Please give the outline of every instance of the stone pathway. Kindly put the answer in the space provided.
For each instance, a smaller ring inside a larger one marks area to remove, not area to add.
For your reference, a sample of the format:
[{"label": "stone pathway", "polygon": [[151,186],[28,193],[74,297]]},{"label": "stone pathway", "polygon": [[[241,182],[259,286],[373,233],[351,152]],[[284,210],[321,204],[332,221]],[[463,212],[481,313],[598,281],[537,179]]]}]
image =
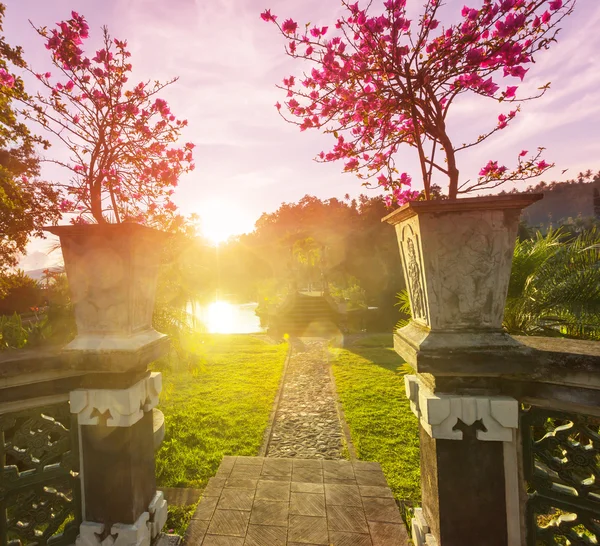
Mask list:
[{"label": "stone pathway", "polygon": [[292,351],[283,382],[282,392],[276,413],[266,454],[272,458],[293,457],[315,459],[342,459],[343,434],[337,410],[336,400],[330,374],[328,359],[328,340],[304,338],[293,340]]},{"label": "stone pathway", "polygon": [[378,463],[322,460],[318,459],[273,459],[257,457],[225,457],[215,477],[211,478],[186,534],[186,545],[194,546],[408,546],[408,537],[397,506]]}]

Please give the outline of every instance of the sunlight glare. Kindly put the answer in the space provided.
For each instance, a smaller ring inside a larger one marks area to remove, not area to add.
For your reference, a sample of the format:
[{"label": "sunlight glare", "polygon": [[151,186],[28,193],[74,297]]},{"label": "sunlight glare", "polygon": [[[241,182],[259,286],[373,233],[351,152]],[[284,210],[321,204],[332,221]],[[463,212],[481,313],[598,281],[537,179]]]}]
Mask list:
[{"label": "sunlight glare", "polygon": [[247,227],[243,222],[242,216],[236,209],[235,205],[219,200],[213,200],[205,202],[198,212],[201,219],[201,234],[216,246],[227,241],[231,237],[242,232],[247,231]]},{"label": "sunlight glare", "polygon": [[206,325],[210,333],[232,333],[234,326],[234,308],[232,304],[224,301],[215,301],[208,306],[206,319],[207,323]]}]

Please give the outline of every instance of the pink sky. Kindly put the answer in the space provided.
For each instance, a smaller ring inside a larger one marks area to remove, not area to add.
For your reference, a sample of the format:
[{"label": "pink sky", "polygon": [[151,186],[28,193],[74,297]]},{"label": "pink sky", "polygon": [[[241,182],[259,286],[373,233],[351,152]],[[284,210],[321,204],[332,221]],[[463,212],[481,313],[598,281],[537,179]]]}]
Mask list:
[{"label": "pink sky", "polygon": [[[278,115],[273,105],[286,97],[275,86],[285,75],[298,74],[307,66],[284,57],[283,42],[275,27],[262,21],[259,15],[266,7],[279,16],[331,27],[342,10],[338,0],[143,0],[4,0],[7,5],[4,31],[9,44],[24,46],[26,59],[36,70],[45,71],[48,67],[48,51],[29,24],[52,26],[75,10],[87,17],[91,30],[90,49],[97,45],[102,24],[108,26],[113,37],[129,40],[135,79],[167,79],[176,75],[181,79],[164,93],[174,113],[190,122],[182,141],[194,141],[196,170],[182,178],[174,199],[184,214],[196,212],[204,217],[205,230],[215,236],[250,231],[262,212],[274,212],[283,201],[292,202],[309,193],[324,198],[365,192],[356,176],[342,173],[342,163],[318,164],[311,160],[320,150],[328,150],[334,138],[314,131],[300,132],[296,127],[286,124]],[[542,99],[523,104],[521,116],[507,129],[480,146],[458,156],[462,179],[473,178],[488,159],[497,159],[511,167],[521,149],[533,150],[538,146],[546,146],[545,158],[558,166],[543,178],[547,180],[575,177],[581,169],[600,169],[600,6],[597,0],[579,0],[573,15],[565,21],[557,45],[539,54],[521,89],[534,89],[552,80],[552,88]],[[490,101],[471,98],[458,104],[451,121],[458,142],[479,134],[493,123],[497,115],[509,109]],[[407,147],[398,158],[399,167],[418,176],[415,152]],[[465,0],[447,0],[446,20],[456,20]],[[22,263],[27,268],[40,266],[42,257],[36,254]],[[61,171],[46,170],[47,178],[60,178]],[[417,9],[422,2],[416,0],[407,1]],[[31,249],[38,251],[45,247],[37,242]],[[477,7],[482,1],[471,0],[468,4]],[[57,144],[50,153],[62,154]]]}]

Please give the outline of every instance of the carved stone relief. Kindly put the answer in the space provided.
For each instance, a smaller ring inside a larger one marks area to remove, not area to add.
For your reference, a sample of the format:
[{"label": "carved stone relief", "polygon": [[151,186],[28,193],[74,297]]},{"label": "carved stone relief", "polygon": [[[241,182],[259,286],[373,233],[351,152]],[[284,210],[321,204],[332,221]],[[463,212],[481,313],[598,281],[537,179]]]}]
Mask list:
[{"label": "carved stone relief", "polygon": [[124,427],[131,426],[140,420],[145,412],[152,410],[158,403],[160,393],[162,389],[162,375],[155,371],[149,377],[135,384],[127,389],[80,389],[70,392],[71,412],[78,415],[78,421],[80,425],[92,425],[105,424],[109,426],[119,426]]},{"label": "carved stone relief", "polygon": [[457,425],[461,422],[469,427],[478,421],[482,424],[476,433],[479,440],[488,441],[500,441],[511,442],[513,438],[513,430],[518,428],[519,403],[516,399],[504,396],[468,396],[445,394],[436,394],[423,385],[416,375],[406,375],[405,380],[406,393],[411,403],[411,409],[420,420],[422,426],[432,438],[462,440],[464,434]]}]

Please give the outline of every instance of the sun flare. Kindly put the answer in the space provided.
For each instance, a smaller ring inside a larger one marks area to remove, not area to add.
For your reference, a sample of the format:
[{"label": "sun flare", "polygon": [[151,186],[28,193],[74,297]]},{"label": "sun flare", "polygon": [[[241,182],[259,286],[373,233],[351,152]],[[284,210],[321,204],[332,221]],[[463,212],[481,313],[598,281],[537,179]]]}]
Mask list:
[{"label": "sun flare", "polygon": [[204,237],[216,245],[226,242],[231,237],[241,233],[247,231],[247,227],[243,222],[243,215],[230,204],[220,200],[214,200],[204,203],[199,211],[199,215],[201,220],[201,232]]},{"label": "sun flare", "polygon": [[232,304],[224,301],[215,301],[208,306],[206,317],[207,325],[208,328],[211,333],[231,333],[234,320],[234,308]]}]

